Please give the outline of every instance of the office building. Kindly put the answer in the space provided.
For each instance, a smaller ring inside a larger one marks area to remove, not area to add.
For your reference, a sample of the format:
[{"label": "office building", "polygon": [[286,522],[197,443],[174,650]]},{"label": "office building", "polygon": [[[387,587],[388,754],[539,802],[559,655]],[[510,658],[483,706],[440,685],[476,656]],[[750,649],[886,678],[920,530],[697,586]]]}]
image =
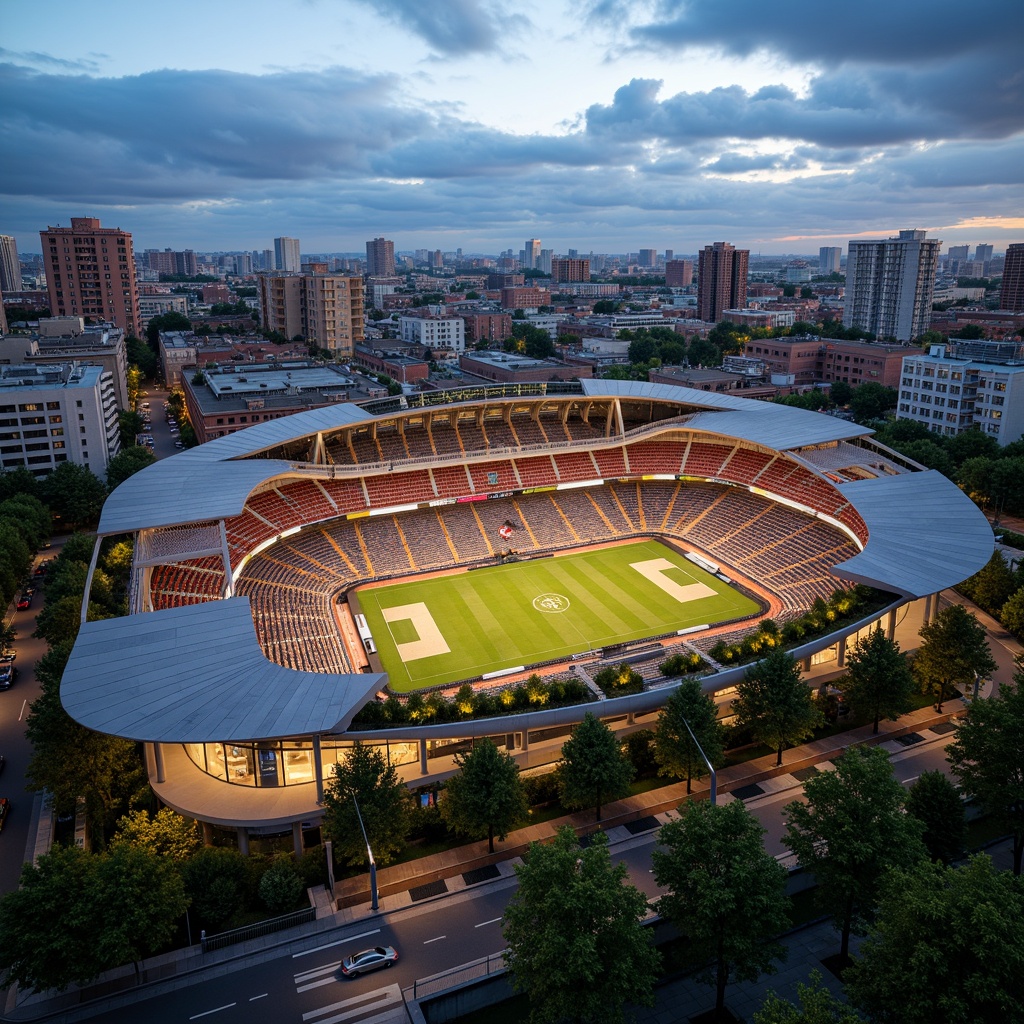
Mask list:
[{"label": "office building", "polygon": [[110,461],[120,450],[118,411],[112,375],[101,366],[70,362],[51,365],[0,365],[0,463],[5,471],[24,466],[37,476],[44,476],[62,462],[70,461],[84,466],[102,478]]},{"label": "office building", "polygon": [[553,283],[590,282],[590,259],[568,258],[554,258],[551,262],[551,272]]},{"label": "office building", "polygon": [[691,286],[693,281],[693,260],[673,259],[666,260],[666,286],[683,288]]},{"label": "office building", "polygon": [[395,264],[394,241],[379,237],[366,242],[366,271],[368,276],[380,276],[389,277],[395,275]]},{"label": "office building", "polygon": [[0,292],[5,293],[20,291],[22,287],[20,265],[15,237],[8,235],[0,235]]},{"label": "office building", "polygon": [[721,319],[723,309],[743,308],[746,304],[746,285],[750,250],[739,250],[729,243],[717,242],[706,247],[699,253],[697,302],[699,319],[716,323]]},{"label": "office building", "polygon": [[839,272],[841,263],[842,247],[819,247],[819,274],[826,275]]},{"label": "office building", "polygon": [[974,259],[977,262],[985,263],[991,261],[993,256],[993,246],[990,244],[977,244]]},{"label": "office building", "polygon": [[141,335],[135,262],[131,234],[118,228],[103,228],[97,218],[71,218],[71,228],[50,226],[40,234],[51,312],[53,316],[79,316],[91,321],[110,322],[132,335]]},{"label": "office building", "polygon": [[638,254],[638,263],[641,268],[650,269],[655,268],[657,261],[657,250],[652,248],[641,248]]},{"label": "office building", "polygon": [[276,272],[259,275],[262,324],[270,330],[276,330],[290,340],[298,336],[342,357],[352,357],[355,344],[363,339],[363,281],[361,277],[327,274],[326,264],[312,263],[302,273]]},{"label": "office building", "polygon": [[1000,309],[1016,312],[1024,312],[1024,243],[1015,243],[1008,246],[1005,257],[1000,298]]},{"label": "office building", "polygon": [[399,320],[400,335],[403,342],[421,348],[446,349],[461,355],[465,350],[465,322],[461,317],[451,316],[401,316]]},{"label": "office building", "polygon": [[675,258],[673,249],[665,249],[665,260],[666,264]]},{"label": "office building", "polygon": [[539,257],[535,268],[545,274],[550,275],[552,271],[553,250],[549,249],[541,249]]},{"label": "office building", "polygon": [[523,254],[522,265],[523,269],[536,269],[540,258],[541,248],[541,241],[538,239],[527,239],[524,247]]},{"label": "office building", "polygon": [[902,229],[897,237],[880,240],[858,240],[849,242],[846,274],[844,326],[871,332],[879,339],[893,338],[899,341],[909,341],[928,330],[940,244],[939,240],[926,238],[925,231]]},{"label": "office building", "polygon": [[961,245],[959,246],[951,246],[947,252],[947,260],[967,260],[968,256],[969,246],[965,245]]},{"label": "office building", "polygon": [[283,236],[274,239],[274,269],[278,271],[297,273],[301,271],[300,243],[298,239]]}]

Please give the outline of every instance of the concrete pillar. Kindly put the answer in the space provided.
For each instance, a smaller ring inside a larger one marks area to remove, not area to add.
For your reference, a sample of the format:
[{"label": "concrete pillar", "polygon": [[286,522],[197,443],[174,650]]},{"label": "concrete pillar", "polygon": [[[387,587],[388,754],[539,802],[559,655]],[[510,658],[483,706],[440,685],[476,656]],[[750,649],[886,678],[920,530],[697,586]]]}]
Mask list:
[{"label": "concrete pillar", "polygon": [[155,782],[160,783],[165,782],[165,769],[163,744],[158,742],[153,744],[154,750],[156,773]]},{"label": "concrete pillar", "polygon": [[801,667],[804,672],[809,672],[811,669],[811,657],[809,656],[801,660]]},{"label": "concrete pillar", "polygon": [[843,637],[839,639],[837,646],[837,668],[844,668],[845,666],[847,646],[847,637]]},{"label": "concrete pillar", "polygon": [[212,825],[207,822],[202,822],[203,841],[205,847],[212,847],[214,844],[214,833]]},{"label": "concrete pillar", "polygon": [[893,641],[895,636],[896,620],[896,609],[891,609],[888,614],[887,621],[886,634],[889,641]]},{"label": "concrete pillar", "polygon": [[923,624],[926,625],[930,624],[932,613],[932,607],[933,595],[929,594],[924,598],[925,602],[923,618]]},{"label": "concrete pillar", "polygon": [[293,842],[294,852],[296,859],[300,859],[303,853],[303,848],[301,822],[294,822],[292,826]]},{"label": "concrete pillar", "polygon": [[527,729],[524,729],[521,734],[522,740],[521,747],[524,752],[529,751],[529,734]]},{"label": "concrete pillar", "polygon": [[312,739],[313,749],[314,771],[316,791],[317,804],[322,806],[324,797],[324,786],[323,769],[321,747],[321,740],[319,735],[314,735]]},{"label": "concrete pillar", "polygon": [[155,752],[153,743],[148,742],[144,744],[144,752],[147,774],[151,779],[156,779],[157,773],[157,766]]},{"label": "concrete pillar", "polygon": [[247,828],[243,826],[241,826],[236,829],[239,852],[245,856],[249,856],[249,844]]},{"label": "concrete pillar", "polygon": [[427,740],[423,739],[420,739],[419,743],[420,765],[421,775],[425,777],[428,773]]},{"label": "concrete pillar", "polygon": [[627,718],[626,723],[627,727],[635,724],[635,714],[636,713],[632,712],[627,713]]}]

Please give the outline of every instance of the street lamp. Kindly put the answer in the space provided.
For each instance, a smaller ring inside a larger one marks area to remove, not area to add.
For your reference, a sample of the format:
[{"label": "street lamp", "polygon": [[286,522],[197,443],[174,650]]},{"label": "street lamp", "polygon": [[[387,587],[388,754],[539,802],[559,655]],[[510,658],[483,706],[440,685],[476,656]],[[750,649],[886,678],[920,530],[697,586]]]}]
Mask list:
[{"label": "street lamp", "polygon": [[375,862],[356,797],[353,790],[351,795],[366,846],[368,857],[370,872],[371,900],[371,910],[376,911],[379,909],[378,904],[378,894],[376,876],[376,867]]},{"label": "street lamp", "polygon": [[715,769],[703,749],[692,730],[686,718],[681,716],[684,723],[691,738],[709,769],[710,775],[710,801],[712,805],[717,805],[717,778]]}]

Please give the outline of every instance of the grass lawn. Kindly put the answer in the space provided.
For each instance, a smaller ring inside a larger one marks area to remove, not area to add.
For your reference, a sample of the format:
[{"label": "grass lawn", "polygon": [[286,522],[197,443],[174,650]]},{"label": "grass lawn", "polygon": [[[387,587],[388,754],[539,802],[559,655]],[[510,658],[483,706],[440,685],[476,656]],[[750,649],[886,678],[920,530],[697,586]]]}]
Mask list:
[{"label": "grass lawn", "polygon": [[393,690],[406,692],[687,628],[753,615],[757,604],[660,542],[649,539],[596,550],[493,567],[388,586],[361,588],[359,600]]}]

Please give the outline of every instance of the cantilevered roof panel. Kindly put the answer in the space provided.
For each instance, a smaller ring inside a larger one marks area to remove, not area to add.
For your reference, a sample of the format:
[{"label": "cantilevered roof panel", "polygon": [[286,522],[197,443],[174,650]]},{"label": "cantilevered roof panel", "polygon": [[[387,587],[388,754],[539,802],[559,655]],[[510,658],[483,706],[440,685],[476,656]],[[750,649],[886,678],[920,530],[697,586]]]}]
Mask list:
[{"label": "cantilevered roof panel", "polygon": [[855,506],[869,530],[869,540],[864,550],[832,570],[839,577],[892,590],[909,597],[921,597],[957,584],[980,570],[991,556],[994,546],[993,531],[983,514],[961,490],[935,470],[844,483],[837,488]]},{"label": "cantilevered roof panel", "polygon": [[61,701],[70,715],[87,728],[136,740],[173,743],[258,740],[344,731],[359,707],[386,682],[384,674],[324,674],[292,670],[268,661],[258,644],[248,598],[237,598],[87,623],[81,628],[62,680]]},{"label": "cantilevered roof panel", "polygon": [[597,380],[582,380],[582,384],[587,397],[617,397],[621,399],[664,401],[691,405],[700,409],[687,422],[686,427],[753,442],[772,448],[783,450],[871,435],[872,431],[862,426],[823,414],[767,402],[741,398],[729,393],[715,393],[673,385],[644,382]]}]

